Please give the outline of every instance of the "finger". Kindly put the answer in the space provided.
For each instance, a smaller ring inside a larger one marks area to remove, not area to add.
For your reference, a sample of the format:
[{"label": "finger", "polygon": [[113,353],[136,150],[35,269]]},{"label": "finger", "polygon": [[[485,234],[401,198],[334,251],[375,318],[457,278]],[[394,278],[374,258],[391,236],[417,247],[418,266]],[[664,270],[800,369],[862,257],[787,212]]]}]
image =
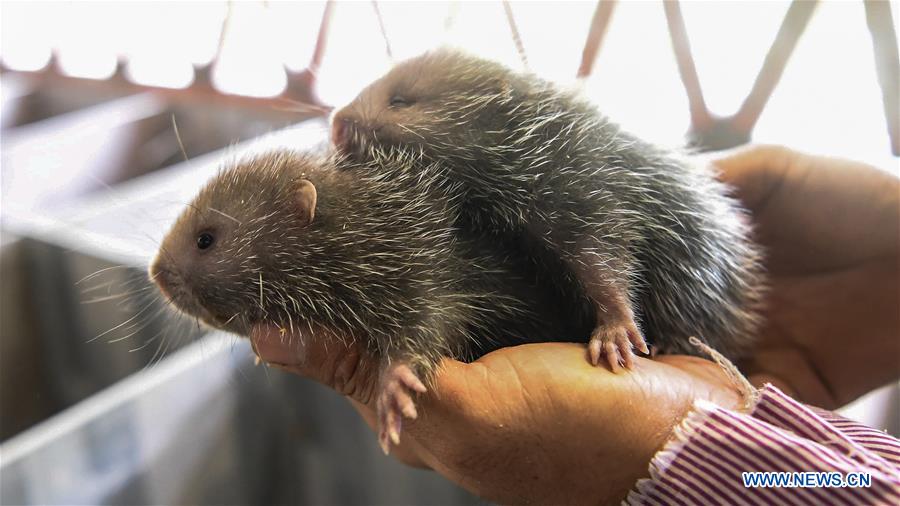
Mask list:
[{"label": "finger", "polygon": [[377,382],[378,361],[368,354],[358,341],[350,339],[341,339],[322,329],[314,328],[284,333],[279,328],[269,325],[257,325],[251,329],[250,338],[259,357],[268,363],[277,363],[283,369],[295,374],[315,380],[335,390],[342,395],[351,397],[363,404],[368,404],[373,401],[375,386]]},{"label": "finger", "polygon": [[764,145],[757,145],[732,151],[722,157],[712,161],[712,165],[719,170],[719,179],[735,188],[738,197],[744,205],[753,210],[763,203],[779,185],[787,171],[800,155],[796,152],[780,146]]}]

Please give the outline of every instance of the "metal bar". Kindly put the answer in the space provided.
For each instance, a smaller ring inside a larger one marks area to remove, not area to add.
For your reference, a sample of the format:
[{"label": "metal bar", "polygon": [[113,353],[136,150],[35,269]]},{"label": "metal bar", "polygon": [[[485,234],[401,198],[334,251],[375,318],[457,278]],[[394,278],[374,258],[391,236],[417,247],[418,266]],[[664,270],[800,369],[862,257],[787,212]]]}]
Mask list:
[{"label": "metal bar", "polygon": [[589,77],[592,73],[600,47],[604,39],[616,5],[617,0],[599,0],[592,18],[591,25],[582,53],[582,59],[576,77],[582,79]]},{"label": "metal bar", "polygon": [[323,116],[327,116],[333,108],[320,100],[316,92],[317,82],[317,75],[323,59],[326,47],[330,23],[333,13],[334,1],[328,0],[325,4],[311,60],[306,69],[298,73],[287,71],[287,84],[279,99],[287,103],[287,107],[299,113]]},{"label": "metal bar", "polygon": [[[221,56],[225,42],[230,26],[233,13],[233,2],[229,0],[226,4],[226,12],[221,23],[215,53],[208,63],[194,66],[194,78],[192,86],[213,88],[212,79],[212,68],[218,61]],[[120,68],[124,68],[126,62],[120,62]]]},{"label": "metal bar", "polygon": [[221,24],[215,53],[210,63],[211,64],[215,63],[221,56],[225,41],[229,31],[234,9],[233,1],[229,0],[226,4],[226,12]]},{"label": "metal bar", "polygon": [[328,0],[325,4],[317,38],[316,43],[308,69],[314,76],[318,71],[324,56],[330,23],[333,14],[334,0]]},{"label": "metal bar", "polygon": [[752,131],[780,78],[790,57],[807,25],[817,5],[818,0],[794,0],[788,10],[760,71],[749,94],[732,120],[734,128],[746,133],[748,137]]},{"label": "metal bar", "polygon": [[892,20],[891,4],[885,1],[864,0],[867,24],[871,34],[878,78],[881,88],[887,126],[893,155],[900,155],[900,55],[898,55],[898,45],[896,32]]},{"label": "metal bar", "polygon": [[444,25],[443,27],[445,32],[449,32],[454,27],[455,23],[460,7],[458,0],[453,0],[449,2],[448,9],[446,16],[444,20]]},{"label": "metal bar", "polygon": [[11,74],[23,75],[35,86],[46,84],[55,86],[70,87],[74,90],[89,89],[99,92],[120,95],[131,93],[151,92],[173,103],[202,103],[220,107],[233,107],[239,109],[251,109],[258,112],[264,111],[273,118],[298,121],[308,117],[321,116],[321,112],[311,110],[308,115],[298,115],[296,111],[288,111],[293,103],[281,97],[255,97],[220,93],[214,88],[195,84],[183,89],[177,89],[138,84],[125,80],[99,80],[70,76],[60,73],[55,66],[49,65],[44,69],[37,71],[7,71]]},{"label": "metal bar", "polygon": [[372,5],[379,25],[380,31],[384,40],[387,55],[390,60],[394,62],[394,58],[390,42],[387,33],[382,15],[377,0],[372,0]]},{"label": "metal bar", "polygon": [[529,68],[528,60],[520,33],[517,26],[510,2],[507,0],[502,0],[502,2],[507,21],[510,28],[512,37],[521,61],[525,69]]},{"label": "metal bar", "polygon": [[688,98],[691,118],[692,130],[699,131],[708,127],[713,122],[705,101],[693,57],[680,5],[677,0],[665,0],[663,4],[669,32],[680,76]]}]

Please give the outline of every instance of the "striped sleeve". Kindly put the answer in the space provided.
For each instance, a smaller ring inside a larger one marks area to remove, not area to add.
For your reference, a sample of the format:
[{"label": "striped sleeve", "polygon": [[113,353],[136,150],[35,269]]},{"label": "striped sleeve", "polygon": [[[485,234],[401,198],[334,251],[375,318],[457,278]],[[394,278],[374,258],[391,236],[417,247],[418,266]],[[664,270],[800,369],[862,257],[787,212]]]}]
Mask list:
[{"label": "striped sleeve", "polygon": [[811,408],[814,412],[845,434],[855,442],[885,459],[896,467],[900,467],[900,441],[883,431],[872,428],[834,413],[817,408]]},{"label": "striped sleeve", "polygon": [[746,413],[725,409],[705,401],[698,401],[691,412],[676,429],[672,439],[651,461],[648,478],[639,481],[626,499],[625,504],[675,504],[679,505],[734,504],[740,505],[773,504],[803,505],[808,504],[900,504],[900,442],[891,436],[828,412],[800,404],[770,385],[760,390],[754,406]]}]

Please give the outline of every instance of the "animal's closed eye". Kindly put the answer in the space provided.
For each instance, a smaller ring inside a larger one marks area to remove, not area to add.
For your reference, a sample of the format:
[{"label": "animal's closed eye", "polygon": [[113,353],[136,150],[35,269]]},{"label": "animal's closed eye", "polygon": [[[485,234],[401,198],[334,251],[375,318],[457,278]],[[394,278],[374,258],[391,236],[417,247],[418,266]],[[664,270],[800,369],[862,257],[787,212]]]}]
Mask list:
[{"label": "animal's closed eye", "polygon": [[411,106],[415,102],[412,100],[399,95],[394,95],[390,100],[389,105],[393,108],[402,108]]}]

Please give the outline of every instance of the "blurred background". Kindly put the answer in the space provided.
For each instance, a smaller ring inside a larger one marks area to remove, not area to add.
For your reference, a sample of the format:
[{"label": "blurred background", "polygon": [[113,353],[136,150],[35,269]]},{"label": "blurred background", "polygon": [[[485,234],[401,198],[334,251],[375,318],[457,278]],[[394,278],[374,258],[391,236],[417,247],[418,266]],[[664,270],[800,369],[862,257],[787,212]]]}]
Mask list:
[{"label": "blurred background", "polygon": [[[407,469],[380,454],[373,436],[343,399],[313,384],[254,364],[247,342],[201,329],[169,312],[146,280],[145,270],[170,222],[226,157],[273,146],[318,149],[327,141],[327,115],[396,62],[440,44],[453,44],[568,86],[580,87],[606,113],[640,136],[663,144],[707,151],[734,147],[750,141],[779,143],[811,152],[856,158],[897,174],[900,140],[896,5],[885,1],[814,2],[613,1],[585,2],[3,2],[0,6],[0,169],[0,310],[0,503],[13,504],[479,504],[477,500],[431,473]],[[893,384],[843,409],[846,415],[900,435],[900,394]]]}]

